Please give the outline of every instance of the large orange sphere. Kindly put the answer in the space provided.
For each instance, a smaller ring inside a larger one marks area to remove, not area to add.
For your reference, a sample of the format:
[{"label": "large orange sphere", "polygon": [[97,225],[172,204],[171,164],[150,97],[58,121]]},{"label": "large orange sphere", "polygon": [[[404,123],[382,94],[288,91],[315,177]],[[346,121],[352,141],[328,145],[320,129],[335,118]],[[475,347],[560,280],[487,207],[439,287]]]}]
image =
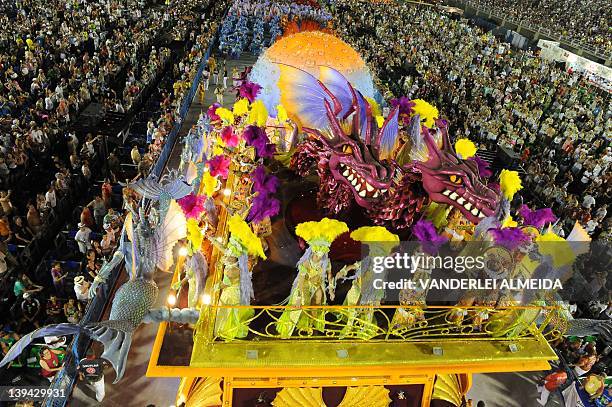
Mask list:
[{"label": "large orange sphere", "polygon": [[309,31],[297,33],[281,39],[271,46],[264,54],[271,62],[282,63],[300,68],[316,76],[318,75],[318,66],[322,65],[334,68],[349,78],[354,73],[366,69],[366,64],[358,53],[349,45],[335,36],[319,31]]},{"label": "large orange sphere", "polygon": [[269,112],[274,115],[280,99],[280,92],[277,85],[280,74],[278,63],[289,65],[299,68],[317,77],[319,76],[319,66],[326,66],[336,69],[346,77],[353,86],[366,96],[373,97],[374,89],[372,78],[364,61],[358,53],[349,45],[335,36],[319,31],[308,31],[298,33],[282,38],[265,51],[259,58],[254,66],[249,78],[263,87],[258,98],[264,101]]}]

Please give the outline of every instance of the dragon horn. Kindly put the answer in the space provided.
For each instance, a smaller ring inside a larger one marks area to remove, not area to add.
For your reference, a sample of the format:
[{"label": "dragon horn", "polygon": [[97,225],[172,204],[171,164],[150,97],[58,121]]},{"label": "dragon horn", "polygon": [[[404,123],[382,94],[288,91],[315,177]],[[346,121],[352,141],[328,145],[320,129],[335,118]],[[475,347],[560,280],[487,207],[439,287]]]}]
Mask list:
[{"label": "dragon horn", "polygon": [[437,119],[436,124],[438,128],[440,131],[442,138],[442,150],[449,151],[455,151],[452,147],[448,133],[448,131],[447,127],[441,119]]},{"label": "dragon horn", "polygon": [[[357,92],[357,100],[359,105],[357,111],[359,114],[358,122],[359,124],[359,134],[364,141],[365,145],[371,145],[372,127],[372,111],[370,105],[361,94]],[[362,113],[364,117],[361,117]],[[379,146],[373,146],[377,148]]]},{"label": "dragon horn", "polygon": [[342,110],[342,106],[339,101],[337,97],[331,93],[329,89],[319,80],[317,79],[318,82],[321,87],[325,93],[329,96],[332,101],[333,105],[333,113],[334,117],[338,117],[337,116]]},{"label": "dragon horn", "polygon": [[335,114],[332,112],[332,108],[327,100],[324,100],[325,107],[329,121],[330,126],[332,133],[335,137],[341,137],[338,135],[343,135],[344,133],[339,124]]},{"label": "dragon horn", "polygon": [[399,106],[396,106],[390,113],[379,131],[375,141],[375,145],[379,151],[379,159],[390,159],[397,142],[399,134],[399,121],[398,123]]},{"label": "dragon horn", "polygon": [[430,160],[432,151],[436,156],[438,156],[440,149],[437,143],[427,127],[423,126],[421,126],[421,131],[423,134],[423,139],[427,147],[430,154],[429,155]]}]

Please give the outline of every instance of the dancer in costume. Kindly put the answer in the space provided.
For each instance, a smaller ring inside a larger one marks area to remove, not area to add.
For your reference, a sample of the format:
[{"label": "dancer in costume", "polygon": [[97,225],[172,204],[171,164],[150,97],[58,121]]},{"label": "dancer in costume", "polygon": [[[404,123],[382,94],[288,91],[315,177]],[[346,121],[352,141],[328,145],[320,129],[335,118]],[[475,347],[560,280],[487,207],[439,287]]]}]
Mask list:
[{"label": "dancer in costume", "polygon": [[[361,242],[368,247],[368,255],[362,260],[343,268],[336,276],[336,281],[347,279],[353,280],[351,288],[347,294],[343,304],[351,306],[358,305],[366,305],[375,306],[380,305],[381,301],[384,296],[384,290],[374,288],[374,278],[386,280],[385,274],[375,274],[373,268],[373,257],[387,257],[399,242],[399,237],[380,226],[366,226],[353,231],[350,236],[354,240]],[[352,336],[366,339],[375,336],[378,329],[374,316],[374,308],[359,309],[355,308],[346,309],[346,324],[342,330],[341,337]],[[355,274],[351,277],[346,278],[348,272],[354,270]]]},{"label": "dancer in costume", "polygon": [[[321,221],[315,221],[300,223],[296,228],[296,235],[304,239],[309,246],[304,254],[297,263],[298,274],[293,283],[290,295],[287,301],[288,307],[293,307],[327,305],[327,293],[332,301],[334,297],[334,281],[331,275],[331,264],[327,254],[332,242],[341,234],[348,231],[348,227],[344,222],[324,217]],[[277,322],[277,330],[282,338],[290,338],[296,329],[310,333],[315,329],[321,331],[325,328],[325,311],[316,309],[286,309]]]},{"label": "dancer in costume", "polygon": [[[238,214],[234,214],[228,221],[230,236],[227,245],[223,246],[218,240],[211,239],[212,243],[223,252],[223,256],[221,260],[224,265],[224,275],[223,280],[219,287],[221,291],[219,305],[250,305],[250,301],[254,298],[251,276],[249,269],[249,256],[266,259],[260,240],[250,227]],[[246,308],[218,308],[215,324],[215,335],[226,340],[231,340],[235,338],[244,338],[248,333],[248,321],[253,315],[253,310]]]},{"label": "dancer in costume", "polygon": [[173,289],[177,290],[177,297],[180,298],[182,294],[182,288],[184,283],[188,283],[187,301],[188,307],[192,308],[197,307],[198,300],[203,292],[208,272],[208,263],[204,255],[200,251],[196,251],[186,260],[184,270],[185,273],[183,278],[176,282],[172,287]]},{"label": "dancer in costume", "polygon": [[[415,289],[406,288],[400,291],[399,298],[400,305],[407,306],[398,308],[393,317],[392,321],[392,325],[395,331],[401,336],[405,331],[410,329],[417,323],[425,320],[425,313],[426,299],[428,292],[428,288],[424,288],[423,285],[418,283],[420,280],[424,281],[430,278],[434,265],[423,262],[413,271],[411,278],[415,285]],[[420,243],[420,251],[414,254],[416,258],[425,254],[431,256],[437,255],[441,246],[446,243],[448,239],[444,236],[438,234],[432,222],[427,220],[419,220],[412,228],[413,235]]]}]

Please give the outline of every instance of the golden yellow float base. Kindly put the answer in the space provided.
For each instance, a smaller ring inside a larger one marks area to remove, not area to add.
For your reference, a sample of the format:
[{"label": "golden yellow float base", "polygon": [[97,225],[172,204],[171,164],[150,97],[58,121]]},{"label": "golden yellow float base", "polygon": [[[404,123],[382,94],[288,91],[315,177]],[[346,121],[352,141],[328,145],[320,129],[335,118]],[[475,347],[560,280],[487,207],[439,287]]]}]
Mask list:
[{"label": "golden yellow float base", "polygon": [[[222,376],[245,377],[268,377],[291,376],[307,377],[325,375],[373,375],[396,374],[503,372],[549,370],[549,361],[558,359],[544,338],[539,334],[533,337],[514,340],[445,340],[429,342],[327,341],[244,341],[207,343],[196,338],[190,366],[164,366],[158,364],[159,353],[167,323],[162,323],[158,332],[146,375],[157,377],[199,377]],[[442,355],[434,355],[433,346],[442,348]],[[517,346],[514,352],[509,347],[513,344]]]}]

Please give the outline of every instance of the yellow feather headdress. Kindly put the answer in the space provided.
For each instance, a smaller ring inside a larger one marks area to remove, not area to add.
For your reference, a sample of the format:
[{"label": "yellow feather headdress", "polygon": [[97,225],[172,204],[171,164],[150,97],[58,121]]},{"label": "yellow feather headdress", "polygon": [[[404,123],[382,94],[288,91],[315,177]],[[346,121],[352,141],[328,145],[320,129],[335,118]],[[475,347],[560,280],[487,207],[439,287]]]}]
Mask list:
[{"label": "yellow feather headdress", "polygon": [[455,143],[455,149],[456,153],[460,155],[462,159],[466,160],[467,159],[472,157],[476,154],[477,148],[474,143],[470,140],[465,138],[460,138]]},{"label": "yellow feather headdress", "polygon": [[257,100],[251,104],[251,109],[248,116],[247,123],[256,125],[261,127],[265,125],[267,121],[268,117],[268,112],[264,104],[261,100]]},{"label": "yellow feather headdress", "polygon": [[500,172],[500,187],[503,194],[510,202],[513,198],[515,193],[523,188],[521,180],[517,171],[505,170],[505,169]]},{"label": "yellow feather headdress", "polygon": [[232,111],[235,116],[241,116],[249,112],[249,103],[248,99],[244,98],[243,99],[239,99],[233,106],[233,107]]},{"label": "yellow feather headdress", "polygon": [[381,226],[365,226],[354,230],[356,231],[351,232],[350,237],[354,240],[361,242],[369,246],[376,246],[388,253],[399,243],[399,236],[390,232],[385,228]]},{"label": "yellow feather headdress", "polygon": [[249,225],[238,214],[234,214],[229,220],[228,223],[230,235],[233,239],[240,243],[250,256],[258,256],[265,260],[266,258],[261,242],[258,236],[254,233]]},{"label": "yellow feather headdress", "polygon": [[304,239],[314,250],[325,251],[329,250],[332,242],[340,235],[348,231],[348,226],[344,222],[333,219],[323,218],[320,222],[312,221],[300,223],[296,227],[296,235]]},{"label": "yellow feather headdress", "polygon": [[381,226],[365,226],[359,228],[352,232],[351,231],[350,237],[354,240],[367,243],[370,242],[389,242],[398,243],[399,239],[398,235],[390,232],[385,228]]},{"label": "yellow feather headdress", "polygon": [[235,119],[234,115],[231,111],[227,109],[222,107],[218,107],[215,111],[215,112],[222,120],[226,125],[229,124],[233,124]]},{"label": "yellow feather headdress", "polygon": [[411,101],[414,103],[413,110],[414,114],[419,114],[421,121],[425,121],[422,123],[428,128],[432,128],[435,123],[435,119],[439,118],[439,113],[437,108],[429,103],[421,99],[415,99]]}]

